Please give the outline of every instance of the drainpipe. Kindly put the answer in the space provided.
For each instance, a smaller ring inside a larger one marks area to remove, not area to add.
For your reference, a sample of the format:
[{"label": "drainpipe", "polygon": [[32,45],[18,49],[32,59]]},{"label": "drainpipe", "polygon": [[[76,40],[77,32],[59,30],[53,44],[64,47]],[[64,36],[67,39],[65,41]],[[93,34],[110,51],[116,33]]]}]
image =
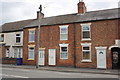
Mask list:
[{"label": "drainpipe", "polygon": [[75,23],[73,24],[74,28],[74,66],[76,69],[76,28]]}]

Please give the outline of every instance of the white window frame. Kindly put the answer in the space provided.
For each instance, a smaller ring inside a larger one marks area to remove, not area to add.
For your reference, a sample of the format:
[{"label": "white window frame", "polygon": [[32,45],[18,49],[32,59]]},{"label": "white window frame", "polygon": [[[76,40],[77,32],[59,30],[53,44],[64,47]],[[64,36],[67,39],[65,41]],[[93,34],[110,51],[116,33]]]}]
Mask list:
[{"label": "white window frame", "polygon": [[[28,42],[35,42],[35,29],[30,29],[28,33]],[[34,40],[32,41],[30,41],[30,35],[33,33],[29,33],[33,31],[34,31]]]},{"label": "white window frame", "polygon": [[[81,43],[82,47],[82,62],[92,62],[91,57],[91,43]],[[89,51],[90,53],[90,59],[83,59],[83,51]],[[83,47],[89,47],[90,50],[83,50]]]},{"label": "white window frame", "polygon": [[[33,46],[29,47],[28,48],[28,60],[34,60],[35,59],[35,47],[31,47]],[[33,51],[33,58],[29,58],[29,53],[30,55],[29,51],[30,53],[29,49],[31,48],[34,48]]]},{"label": "white window frame", "polygon": [[[15,47],[13,48],[14,50],[14,58],[18,58],[22,58],[22,48],[20,47]],[[18,57],[15,57],[15,48],[17,51],[16,56]],[[19,53],[21,56],[19,57]]]},{"label": "white window frame", "polygon": [[[5,57],[9,57],[10,52],[10,48],[6,47],[8,48],[5,48]],[[8,51],[6,50],[9,49]]]},{"label": "white window frame", "polygon": [[[17,33],[16,36],[16,43],[21,43],[21,34],[20,33]],[[20,42],[17,42],[17,38],[20,38]],[[20,35],[18,37],[17,34],[18,34]]]},{"label": "white window frame", "polygon": [[[60,59],[68,59],[68,45],[70,44],[59,44],[60,48]],[[61,47],[67,47],[67,57],[66,58],[62,58],[61,55]]]},{"label": "white window frame", "polygon": [[[85,24],[81,24],[82,28],[81,27],[82,32],[81,30],[82,33],[81,37],[82,35],[82,41],[87,40],[91,40],[91,26],[90,28],[91,24],[92,23],[87,23]],[[90,35],[90,38],[83,38],[83,32],[85,31],[89,31]],[[85,26],[89,26],[89,30],[83,30],[84,25]]]},{"label": "white window frame", "polygon": [[[68,25],[61,25],[63,26],[59,26],[60,30],[60,40],[68,40]],[[67,38],[63,39],[61,39],[61,34],[67,34]],[[62,33],[61,29],[63,28],[66,28],[67,29],[66,33]]]}]

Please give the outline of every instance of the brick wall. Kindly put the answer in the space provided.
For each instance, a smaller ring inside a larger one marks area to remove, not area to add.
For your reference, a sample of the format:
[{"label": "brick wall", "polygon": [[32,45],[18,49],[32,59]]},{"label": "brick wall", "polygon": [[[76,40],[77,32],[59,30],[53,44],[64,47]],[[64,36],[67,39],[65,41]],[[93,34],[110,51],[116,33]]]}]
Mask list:
[{"label": "brick wall", "polygon": [[17,62],[16,58],[2,58],[2,64],[17,64],[17,63],[16,60]]},{"label": "brick wall", "polygon": [[[29,30],[28,29],[24,29],[23,33],[24,31],[23,42],[24,46],[23,47],[23,64],[30,65],[35,65],[36,63],[36,57],[37,43],[37,28],[35,28],[35,42],[29,43],[28,40]],[[35,53],[34,51],[35,55],[35,59],[33,60],[28,60],[28,45],[35,45]],[[31,29],[31,28],[30,27],[30,29]]]},{"label": "brick wall", "polygon": [[[117,21],[115,20],[108,20],[106,21],[102,21],[90,22],[88,23],[92,23],[91,26],[91,40],[89,41],[81,41],[81,28],[80,24],[76,24],[76,31],[77,29],[76,36],[77,48],[76,52],[77,56],[76,55],[77,59],[77,67],[85,67],[96,68],[97,64],[96,66],[97,62],[96,63],[97,59],[96,58],[97,54],[96,56],[96,51],[95,47],[104,46],[102,47],[106,46],[107,48],[107,68],[111,68],[112,67],[111,60],[111,54],[109,50],[108,49],[110,46],[115,44],[115,40],[118,38],[117,35],[118,31],[117,30]],[[85,42],[90,43],[92,43],[91,47],[92,49],[91,55],[92,59],[92,62],[88,62],[88,63],[81,62],[82,56],[82,48],[81,43],[87,43]]]},{"label": "brick wall", "polygon": [[[102,47],[106,46],[107,48],[107,68],[111,68],[112,67],[111,58],[111,53],[108,49],[110,46],[115,44],[115,40],[118,39],[118,27],[117,20],[105,20],[107,21],[103,21],[89,22],[90,24],[91,22],[91,40],[89,41],[81,41],[81,28],[80,23],[76,23],[75,25],[76,31],[75,29],[76,33],[76,65],[78,67],[83,67],[96,68],[97,64],[96,59],[96,51],[95,47],[104,46]],[[45,48],[45,65],[48,66],[48,49],[56,49],[56,58],[57,58],[56,62],[56,66],[74,66],[74,24],[66,24],[64,25],[69,25],[68,30],[68,40],[66,41],[60,41],[60,31],[59,26],[61,25],[47,26],[43,26],[41,27],[40,38],[40,46],[41,48]],[[26,64],[35,65],[36,63],[36,58],[32,61],[27,60],[28,56],[27,52],[28,48],[28,45],[32,44],[37,46],[37,27],[36,30],[36,38],[35,43],[28,43],[28,30],[29,28],[25,29],[24,30],[24,40],[23,57],[23,63]],[[92,43],[91,47],[92,49],[91,53],[92,61],[93,62],[81,62],[82,58],[82,48],[81,43]],[[68,57],[70,57],[66,60],[64,60],[60,59],[60,48],[59,44],[63,44],[61,43],[65,43],[69,44],[68,49],[69,47],[68,53],[69,53]],[[37,47],[34,48],[37,50]],[[36,52],[35,50],[35,54],[36,56]]]}]

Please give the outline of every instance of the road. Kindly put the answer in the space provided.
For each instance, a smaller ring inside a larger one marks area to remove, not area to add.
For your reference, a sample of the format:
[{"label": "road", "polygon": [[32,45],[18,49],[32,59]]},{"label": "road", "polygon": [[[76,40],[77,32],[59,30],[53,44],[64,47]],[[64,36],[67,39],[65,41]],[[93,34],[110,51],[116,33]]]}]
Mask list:
[{"label": "road", "polygon": [[118,78],[118,75],[103,74],[97,74],[83,73],[78,73],[66,72],[62,72],[50,71],[40,70],[26,69],[11,68],[2,68],[2,74],[0,74],[0,76],[2,76],[4,78]]}]

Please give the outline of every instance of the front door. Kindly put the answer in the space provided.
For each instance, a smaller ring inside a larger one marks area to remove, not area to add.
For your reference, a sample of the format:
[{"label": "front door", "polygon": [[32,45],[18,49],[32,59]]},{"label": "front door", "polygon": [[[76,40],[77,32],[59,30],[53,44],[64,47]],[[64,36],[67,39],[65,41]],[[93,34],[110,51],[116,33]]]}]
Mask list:
[{"label": "front door", "polygon": [[49,58],[48,56],[49,60],[49,65],[56,65],[56,49],[49,49]]},{"label": "front door", "polygon": [[101,68],[106,69],[106,49],[102,48],[98,48],[97,51],[97,68]]},{"label": "front door", "polygon": [[45,63],[44,60],[45,55],[44,57],[45,53],[45,51],[44,50],[40,50],[39,52],[39,56],[38,65],[42,65],[42,67]]},{"label": "front door", "polygon": [[114,69],[118,69],[119,67],[118,66],[119,60],[118,55],[119,53],[114,51],[112,54],[112,68]]}]

